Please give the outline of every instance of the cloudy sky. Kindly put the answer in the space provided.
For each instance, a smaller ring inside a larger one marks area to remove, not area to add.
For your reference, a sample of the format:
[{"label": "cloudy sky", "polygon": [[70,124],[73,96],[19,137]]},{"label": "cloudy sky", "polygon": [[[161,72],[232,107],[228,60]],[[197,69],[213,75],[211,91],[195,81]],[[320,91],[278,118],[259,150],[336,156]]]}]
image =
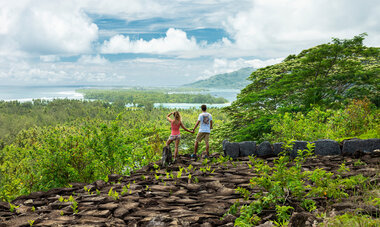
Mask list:
[{"label": "cloudy sky", "polygon": [[0,85],[80,85],[138,85],[155,86],[184,84],[219,73],[231,72],[240,68],[249,66],[257,68],[279,62],[289,54],[297,54],[303,49],[331,41],[331,37],[350,38],[364,32],[369,33],[364,43],[368,46],[380,46],[380,1],[375,0],[180,0],[9,0],[0,0]]}]

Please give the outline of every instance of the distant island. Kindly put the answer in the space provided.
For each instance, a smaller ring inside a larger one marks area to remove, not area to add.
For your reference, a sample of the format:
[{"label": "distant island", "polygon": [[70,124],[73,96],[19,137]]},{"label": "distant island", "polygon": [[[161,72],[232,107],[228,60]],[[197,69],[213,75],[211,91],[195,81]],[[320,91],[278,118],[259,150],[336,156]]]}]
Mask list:
[{"label": "distant island", "polygon": [[246,86],[251,82],[246,79],[250,76],[252,72],[256,70],[255,68],[247,67],[234,72],[215,75],[207,79],[201,80],[191,83],[183,85],[184,87],[205,88],[216,88],[223,89],[227,88],[240,89],[245,87]]}]

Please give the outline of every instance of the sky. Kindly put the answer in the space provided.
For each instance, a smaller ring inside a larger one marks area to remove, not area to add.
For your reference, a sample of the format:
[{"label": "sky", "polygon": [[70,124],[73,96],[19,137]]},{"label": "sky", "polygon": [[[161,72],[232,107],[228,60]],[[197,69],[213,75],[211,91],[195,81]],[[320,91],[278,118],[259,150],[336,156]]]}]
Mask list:
[{"label": "sky", "polygon": [[380,46],[380,1],[374,0],[138,0],[0,0],[0,85],[110,85],[133,86],[176,86],[207,78],[216,74],[230,72],[246,67],[258,68],[278,63],[290,54],[298,54],[301,50],[331,41],[331,37],[342,38],[351,38],[364,32],[368,34],[365,40],[365,46]]}]

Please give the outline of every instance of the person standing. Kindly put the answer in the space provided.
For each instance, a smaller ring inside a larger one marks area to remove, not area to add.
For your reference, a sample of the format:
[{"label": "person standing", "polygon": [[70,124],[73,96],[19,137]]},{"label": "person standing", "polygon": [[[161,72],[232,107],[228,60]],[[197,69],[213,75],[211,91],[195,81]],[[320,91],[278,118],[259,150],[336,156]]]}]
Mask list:
[{"label": "person standing", "polygon": [[[167,119],[171,124],[171,134],[168,139],[166,143],[166,146],[170,146],[170,145],[174,140],[175,142],[175,146],[174,161],[175,163],[178,154],[178,150],[179,144],[181,138],[180,131],[180,127],[181,127],[186,131],[191,133],[195,133],[192,131],[191,131],[184,126],[179,112],[177,111],[173,112],[172,112],[167,115]],[[174,119],[169,118],[172,114],[174,117]]]},{"label": "person standing", "polygon": [[199,114],[198,120],[195,125],[192,131],[194,132],[195,130],[198,126],[200,124],[199,132],[198,132],[194,146],[194,152],[191,156],[192,158],[196,158],[197,156],[198,147],[199,143],[203,140],[205,141],[206,149],[206,156],[205,154],[204,158],[208,158],[209,156],[209,138],[212,127],[213,129],[212,121],[212,117],[210,113],[206,112],[207,108],[206,104],[201,106],[202,112],[203,113]]}]

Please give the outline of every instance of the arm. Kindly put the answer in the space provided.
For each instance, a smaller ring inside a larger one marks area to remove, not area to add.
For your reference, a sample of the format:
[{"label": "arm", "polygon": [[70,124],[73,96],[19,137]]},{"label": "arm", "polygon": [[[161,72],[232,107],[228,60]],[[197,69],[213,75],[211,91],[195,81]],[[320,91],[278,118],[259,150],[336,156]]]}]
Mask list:
[{"label": "arm", "polygon": [[168,121],[171,122],[172,121],[170,117],[173,113],[172,112],[170,113],[166,116]]},{"label": "arm", "polygon": [[184,126],[182,122],[181,123],[181,127],[186,131],[192,133],[192,131],[191,131]]},{"label": "arm", "polygon": [[213,121],[211,119],[210,124],[210,129],[213,129]]},{"label": "arm", "polygon": [[193,129],[193,133],[195,130],[198,126],[200,122],[199,119],[196,123],[196,124]]}]

